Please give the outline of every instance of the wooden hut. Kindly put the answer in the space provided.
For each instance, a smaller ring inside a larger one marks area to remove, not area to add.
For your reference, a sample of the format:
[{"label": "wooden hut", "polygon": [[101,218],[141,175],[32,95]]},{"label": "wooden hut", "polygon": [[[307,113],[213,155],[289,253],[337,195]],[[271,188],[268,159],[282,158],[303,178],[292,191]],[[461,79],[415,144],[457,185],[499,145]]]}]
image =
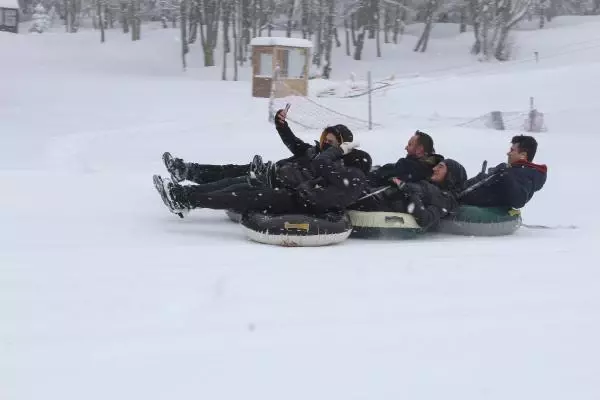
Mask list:
[{"label": "wooden hut", "polygon": [[14,33],[18,33],[19,15],[19,7],[18,0],[0,0],[0,31],[5,31]]},{"label": "wooden hut", "polygon": [[252,96],[266,98],[271,96],[273,76],[278,67],[277,79],[280,84],[274,92],[274,97],[283,97],[291,95],[299,95],[306,96],[308,92],[308,75],[310,63],[310,51],[313,42],[304,39],[281,37],[257,37],[251,40],[253,69],[252,86]]}]

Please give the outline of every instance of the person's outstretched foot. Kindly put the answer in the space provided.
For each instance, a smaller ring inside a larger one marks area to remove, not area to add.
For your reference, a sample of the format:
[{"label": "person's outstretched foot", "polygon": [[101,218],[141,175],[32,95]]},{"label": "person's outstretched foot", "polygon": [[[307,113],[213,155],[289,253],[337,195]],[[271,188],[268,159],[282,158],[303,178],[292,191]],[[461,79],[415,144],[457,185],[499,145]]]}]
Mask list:
[{"label": "person's outstretched foot", "polygon": [[171,213],[177,214],[181,218],[189,212],[189,208],[186,207],[178,201],[176,199],[173,195],[173,189],[178,185],[167,178],[163,179],[160,175],[154,175],[153,178],[154,185],[160,196]]},{"label": "person's outstretched foot", "polygon": [[162,157],[165,166],[170,175],[173,182],[177,183],[187,179],[188,168],[186,163],[182,159],[178,158],[174,158],[169,152],[165,152]]}]

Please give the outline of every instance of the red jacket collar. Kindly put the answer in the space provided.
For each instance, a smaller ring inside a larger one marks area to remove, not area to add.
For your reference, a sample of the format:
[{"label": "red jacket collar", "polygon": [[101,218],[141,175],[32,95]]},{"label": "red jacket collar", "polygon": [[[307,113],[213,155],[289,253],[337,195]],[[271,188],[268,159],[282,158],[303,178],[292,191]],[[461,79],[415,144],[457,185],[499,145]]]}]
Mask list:
[{"label": "red jacket collar", "polygon": [[537,164],[529,162],[525,160],[521,160],[512,164],[512,166],[519,167],[524,167],[531,168],[543,173],[547,173],[547,166],[544,164]]}]

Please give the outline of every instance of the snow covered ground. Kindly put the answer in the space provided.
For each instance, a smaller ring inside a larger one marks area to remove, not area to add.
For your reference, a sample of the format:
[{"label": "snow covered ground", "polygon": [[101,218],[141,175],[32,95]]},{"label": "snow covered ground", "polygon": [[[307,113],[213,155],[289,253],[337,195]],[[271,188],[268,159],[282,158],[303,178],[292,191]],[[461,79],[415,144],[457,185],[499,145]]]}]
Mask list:
[{"label": "snow covered ground", "polygon": [[[180,70],[176,30],[143,30],[143,41],[133,43],[114,30],[108,32],[108,42],[100,46],[96,32],[0,35],[3,58],[0,85],[0,394],[2,400],[74,399],[401,399],[598,399],[600,395],[600,307],[598,253],[600,215],[594,207],[600,193],[595,182],[599,137],[595,120],[600,109],[600,18],[558,18],[543,31],[521,29],[517,59],[506,64],[477,62],[467,54],[471,35],[447,35],[439,24],[427,54],[412,53],[415,36],[406,35],[398,46],[386,45],[382,60],[367,46],[363,63],[349,60],[336,48],[333,82],[311,81],[311,92],[345,83],[351,71],[363,78],[370,69],[377,78],[395,74],[400,84],[373,96],[376,130],[357,129],[354,134],[378,164],[398,159],[414,129],[428,130],[435,138],[438,152],[462,162],[472,176],[485,158],[491,165],[504,160],[510,137],[518,132],[466,128],[460,124],[493,110],[527,110],[530,95],[545,115],[549,131],[536,135],[540,144],[536,161],[549,165],[548,183],[523,210],[525,223],[578,229],[521,230],[509,238],[468,238],[439,235],[416,241],[350,241],[328,248],[281,248],[250,243],[222,212],[199,210],[182,220],[168,213],[151,184],[151,174],[164,171],[160,157],[163,151],[204,163],[247,162],[256,152],[271,160],[287,156],[267,118],[267,100],[250,98],[249,69],[241,69],[241,82],[220,82],[220,68],[201,69],[200,50],[193,48],[188,73]],[[366,97],[312,99],[347,115],[366,118]],[[318,136],[318,130],[297,130],[307,140]],[[323,114],[323,125],[341,122]],[[540,63],[533,62],[532,51],[540,51]],[[292,104],[290,116],[304,103]]]}]

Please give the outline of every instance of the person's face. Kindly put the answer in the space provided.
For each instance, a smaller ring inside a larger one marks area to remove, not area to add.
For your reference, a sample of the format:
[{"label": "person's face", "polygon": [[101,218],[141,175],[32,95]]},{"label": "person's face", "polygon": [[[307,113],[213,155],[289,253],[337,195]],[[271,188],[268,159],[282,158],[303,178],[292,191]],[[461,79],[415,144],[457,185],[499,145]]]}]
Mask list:
[{"label": "person's face", "polygon": [[448,172],[448,168],[444,162],[439,162],[433,169],[433,173],[430,179],[432,182],[440,184],[443,183],[446,178]]},{"label": "person's face", "polygon": [[521,152],[518,144],[512,144],[508,152],[507,153],[507,161],[509,164],[513,164],[519,161],[523,160],[527,161],[527,153],[525,152]]},{"label": "person's face", "polygon": [[328,133],[325,138],[324,140],[324,144],[327,144],[335,147],[339,147],[340,145],[341,144],[333,133]]},{"label": "person's face", "polygon": [[418,143],[418,136],[414,135],[409,139],[407,146],[405,148],[406,151],[409,156],[421,157],[424,155],[424,151],[423,146]]}]

